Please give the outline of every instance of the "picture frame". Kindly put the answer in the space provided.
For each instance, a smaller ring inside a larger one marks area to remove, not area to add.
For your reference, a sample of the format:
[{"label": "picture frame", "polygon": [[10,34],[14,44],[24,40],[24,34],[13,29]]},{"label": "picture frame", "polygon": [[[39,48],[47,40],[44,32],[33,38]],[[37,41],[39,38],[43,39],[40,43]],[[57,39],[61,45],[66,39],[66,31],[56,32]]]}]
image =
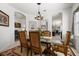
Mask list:
[{"label": "picture frame", "polygon": [[7,26],[8,28],[9,24],[9,16],[7,14],[0,10],[0,26]]},{"label": "picture frame", "polygon": [[15,28],[21,28],[21,23],[15,22]]}]

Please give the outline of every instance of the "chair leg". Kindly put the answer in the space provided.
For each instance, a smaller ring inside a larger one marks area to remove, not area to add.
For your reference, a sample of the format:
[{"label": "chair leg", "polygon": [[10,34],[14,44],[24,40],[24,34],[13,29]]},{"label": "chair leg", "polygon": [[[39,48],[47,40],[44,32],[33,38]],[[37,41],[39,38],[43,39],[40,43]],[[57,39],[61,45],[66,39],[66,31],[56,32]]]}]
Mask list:
[{"label": "chair leg", "polygon": [[31,50],[31,57],[32,55],[32,48]]},{"label": "chair leg", "polygon": [[42,56],[42,53],[40,53],[40,56]]},{"label": "chair leg", "polygon": [[42,52],[40,50],[40,56],[42,56]]},{"label": "chair leg", "polygon": [[67,56],[68,48],[65,48],[64,51],[65,56]]},{"label": "chair leg", "polygon": [[22,45],[21,47],[21,54],[22,52]]},{"label": "chair leg", "polygon": [[63,53],[66,55],[64,56],[67,56],[67,52]]},{"label": "chair leg", "polygon": [[29,49],[27,47],[27,57],[29,54]]}]

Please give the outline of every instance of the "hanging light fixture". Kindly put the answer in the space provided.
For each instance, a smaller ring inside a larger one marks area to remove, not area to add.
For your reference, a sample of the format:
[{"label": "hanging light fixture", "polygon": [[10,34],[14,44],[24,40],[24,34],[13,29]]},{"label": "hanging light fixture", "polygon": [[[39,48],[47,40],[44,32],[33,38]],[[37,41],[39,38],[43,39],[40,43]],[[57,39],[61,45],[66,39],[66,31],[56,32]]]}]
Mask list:
[{"label": "hanging light fixture", "polygon": [[34,18],[37,20],[43,20],[43,17],[40,12],[40,7],[41,3],[37,3],[38,7],[38,15]]}]

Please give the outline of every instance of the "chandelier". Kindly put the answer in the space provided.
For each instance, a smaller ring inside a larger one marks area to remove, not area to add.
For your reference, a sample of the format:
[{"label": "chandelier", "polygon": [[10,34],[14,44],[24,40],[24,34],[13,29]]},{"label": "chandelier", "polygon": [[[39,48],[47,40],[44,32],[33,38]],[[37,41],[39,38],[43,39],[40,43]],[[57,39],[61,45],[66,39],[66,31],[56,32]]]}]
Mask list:
[{"label": "chandelier", "polygon": [[42,20],[43,18],[43,16],[41,16],[40,9],[40,7],[41,3],[37,3],[38,7],[38,15],[34,18],[37,20]]}]

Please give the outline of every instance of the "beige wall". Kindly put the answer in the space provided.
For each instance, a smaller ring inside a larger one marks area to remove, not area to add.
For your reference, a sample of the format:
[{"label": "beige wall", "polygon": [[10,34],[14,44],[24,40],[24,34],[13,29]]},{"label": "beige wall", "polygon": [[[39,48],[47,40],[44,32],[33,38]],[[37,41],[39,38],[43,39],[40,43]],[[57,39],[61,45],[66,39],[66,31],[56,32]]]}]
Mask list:
[{"label": "beige wall", "polygon": [[15,42],[14,35],[14,29],[15,31],[14,25],[15,19],[14,14],[15,16],[15,11],[21,12],[17,10],[10,6],[10,5],[3,3],[1,4],[0,2],[0,10],[1,10],[5,13],[9,15],[9,27],[1,26],[0,27],[0,51],[4,51],[8,49],[12,48],[18,45],[19,44],[16,44],[20,42]]},{"label": "beige wall", "polygon": [[66,36],[66,34],[67,31],[72,31],[72,8],[66,8],[68,9],[64,9],[62,12],[62,30],[63,40],[67,39],[65,38]]}]

